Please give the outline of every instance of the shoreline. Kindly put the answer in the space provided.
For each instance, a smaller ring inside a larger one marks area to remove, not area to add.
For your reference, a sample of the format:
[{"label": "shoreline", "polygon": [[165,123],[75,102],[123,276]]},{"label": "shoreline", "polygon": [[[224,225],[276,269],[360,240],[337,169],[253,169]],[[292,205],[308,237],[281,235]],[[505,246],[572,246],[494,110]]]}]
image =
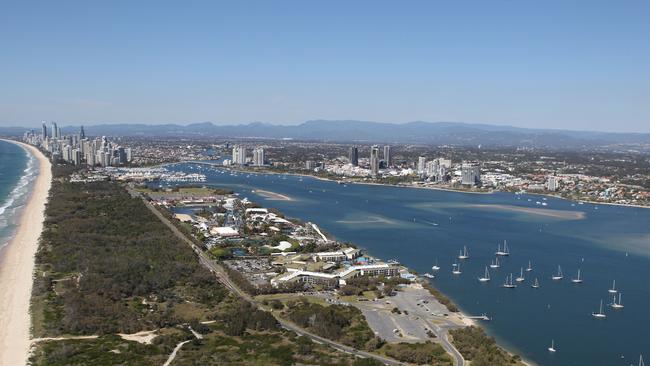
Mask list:
[{"label": "shoreline", "polygon": [[43,226],[45,205],[47,201],[51,184],[51,165],[48,159],[35,147],[20,142],[9,140],[2,140],[20,146],[34,156],[38,163],[38,172],[26,203],[21,212],[18,226],[11,239],[0,255],[0,291],[3,295],[0,299],[0,365],[22,365],[27,363],[30,349],[31,327],[31,314],[30,309],[34,267],[34,258],[37,251]]}]

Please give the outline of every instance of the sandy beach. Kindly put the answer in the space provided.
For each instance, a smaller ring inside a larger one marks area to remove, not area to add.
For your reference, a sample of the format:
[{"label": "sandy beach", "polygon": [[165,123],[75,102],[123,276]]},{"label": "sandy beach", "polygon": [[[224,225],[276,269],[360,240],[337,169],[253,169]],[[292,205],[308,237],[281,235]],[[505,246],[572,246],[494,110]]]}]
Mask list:
[{"label": "sandy beach", "polygon": [[34,268],[34,257],[38,247],[38,241],[43,227],[44,211],[51,183],[51,165],[47,158],[34,147],[24,144],[19,144],[31,151],[37,158],[39,165],[39,173],[28,201],[22,211],[20,223],[13,238],[3,250],[0,256],[0,317],[0,366],[7,366],[26,365],[29,354],[31,321],[29,312]]}]

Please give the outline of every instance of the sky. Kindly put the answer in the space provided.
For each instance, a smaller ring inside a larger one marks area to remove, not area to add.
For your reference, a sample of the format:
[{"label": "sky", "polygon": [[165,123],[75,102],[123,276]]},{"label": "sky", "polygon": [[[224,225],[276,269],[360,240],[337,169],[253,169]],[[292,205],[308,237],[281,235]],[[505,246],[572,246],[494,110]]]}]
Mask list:
[{"label": "sky", "polygon": [[523,127],[632,132],[650,132],[650,1],[553,0],[469,1],[303,1],[87,1],[0,1],[0,126],[39,126],[41,120],[56,121],[61,125],[113,123],[188,123],[208,121],[224,124],[258,121],[281,124],[294,124],[313,119],[351,119],[398,123],[418,120],[499,124]]}]

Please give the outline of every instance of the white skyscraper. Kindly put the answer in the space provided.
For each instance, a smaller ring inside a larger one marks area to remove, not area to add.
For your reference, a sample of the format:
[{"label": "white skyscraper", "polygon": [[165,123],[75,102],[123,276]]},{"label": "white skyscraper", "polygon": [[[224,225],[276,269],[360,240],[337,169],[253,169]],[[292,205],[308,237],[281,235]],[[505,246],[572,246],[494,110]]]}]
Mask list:
[{"label": "white skyscraper", "polygon": [[253,151],[253,164],[256,166],[263,166],[265,163],[265,153],[263,148],[255,148]]},{"label": "white skyscraper", "polygon": [[374,144],[371,148],[370,161],[370,166],[371,174],[374,178],[378,175],[379,167],[379,146],[375,145]]},{"label": "white skyscraper", "polygon": [[424,156],[419,156],[418,161],[417,170],[419,174],[421,174],[425,173],[426,167],[426,157]]},{"label": "white skyscraper", "polygon": [[478,164],[470,163],[464,163],[461,168],[461,184],[466,185],[477,185],[480,181],[480,170]]}]

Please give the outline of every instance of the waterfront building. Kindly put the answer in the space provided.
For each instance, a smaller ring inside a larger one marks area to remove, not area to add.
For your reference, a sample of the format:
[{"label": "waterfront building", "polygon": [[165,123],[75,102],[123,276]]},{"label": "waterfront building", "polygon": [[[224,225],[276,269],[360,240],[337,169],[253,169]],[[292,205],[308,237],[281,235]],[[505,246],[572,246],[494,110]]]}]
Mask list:
[{"label": "waterfront building", "polygon": [[473,186],[480,183],[480,169],[478,164],[472,163],[464,163],[461,168],[461,184]]},{"label": "waterfront building", "polygon": [[42,121],[42,136],[41,136],[43,141],[45,141],[46,140],[48,136],[46,122],[44,121]]},{"label": "waterfront building", "polygon": [[349,158],[350,164],[354,166],[358,166],[358,147],[354,146],[351,146],[349,150]]},{"label": "waterfront building", "polygon": [[59,131],[56,122],[51,121],[52,138],[57,139],[59,138]]},{"label": "waterfront building", "polygon": [[305,162],[305,168],[308,170],[314,170],[316,167],[316,163],[313,161],[309,160]]},{"label": "waterfront building", "polygon": [[418,160],[417,169],[418,174],[424,174],[426,170],[426,157],[424,156],[419,156]]},{"label": "waterfront building", "polygon": [[243,146],[239,145],[235,145],[233,146],[232,155],[232,161],[234,164],[241,165],[245,165],[246,163],[246,148]]},{"label": "waterfront building", "polygon": [[558,180],[556,176],[549,176],[547,180],[547,189],[550,191],[556,191],[558,188]]},{"label": "waterfront building", "polygon": [[263,148],[255,148],[253,151],[253,165],[258,166],[264,166],[265,162],[265,153]]},{"label": "waterfront building", "polygon": [[371,174],[374,178],[378,175],[379,167],[379,146],[374,144],[371,148],[370,161],[370,166]]},{"label": "waterfront building", "polygon": [[385,165],[387,168],[392,166],[391,147],[390,145],[385,145],[383,148],[383,156]]}]

